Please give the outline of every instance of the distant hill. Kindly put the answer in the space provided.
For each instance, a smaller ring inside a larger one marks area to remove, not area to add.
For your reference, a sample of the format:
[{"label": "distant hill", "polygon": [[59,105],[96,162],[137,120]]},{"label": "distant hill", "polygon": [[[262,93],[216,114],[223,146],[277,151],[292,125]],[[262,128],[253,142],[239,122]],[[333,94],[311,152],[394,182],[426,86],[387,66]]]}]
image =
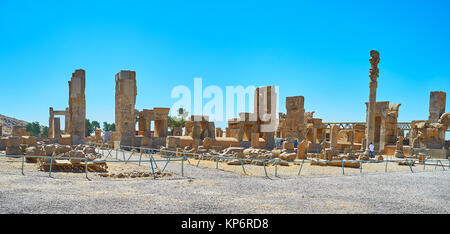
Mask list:
[{"label": "distant hill", "polygon": [[25,127],[28,123],[28,122],[21,120],[16,119],[11,117],[5,116],[0,114],[0,124],[2,127],[3,136],[7,135],[11,135],[13,126],[20,125],[18,126],[23,126]]}]

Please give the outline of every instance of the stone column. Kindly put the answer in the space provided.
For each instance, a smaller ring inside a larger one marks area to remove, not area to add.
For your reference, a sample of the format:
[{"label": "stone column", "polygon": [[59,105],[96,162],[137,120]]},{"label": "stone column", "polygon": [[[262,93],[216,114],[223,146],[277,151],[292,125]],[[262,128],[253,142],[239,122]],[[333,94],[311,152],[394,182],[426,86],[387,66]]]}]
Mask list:
[{"label": "stone column", "polygon": [[220,128],[216,128],[216,137],[223,137],[223,130]]},{"label": "stone column", "polygon": [[53,123],[53,138],[55,138],[59,140],[61,135],[60,126],[60,118],[54,118]]},{"label": "stone column", "polygon": [[208,134],[211,139],[215,139],[216,135],[215,129],[216,131],[215,124],[214,122],[208,122],[207,124]]},{"label": "stone column", "polygon": [[168,133],[168,121],[164,120],[155,120],[154,135],[156,137],[167,137]]},{"label": "stone column", "polygon": [[438,122],[438,121],[441,116],[441,115],[445,113],[446,101],[446,93],[441,91],[432,91],[434,92],[430,92],[429,111],[429,118],[428,116],[429,122],[435,123]]},{"label": "stone column", "polygon": [[70,112],[69,108],[66,108],[65,111],[66,111],[65,118],[65,125],[64,134],[70,134]]},{"label": "stone column", "polygon": [[387,129],[386,124],[386,120],[384,119],[381,120],[380,129],[380,138],[378,151],[380,154],[384,154],[384,150],[386,143],[386,133]]},{"label": "stone column", "polygon": [[331,126],[330,133],[330,148],[334,150],[335,149],[337,149],[337,142],[338,138],[339,130],[340,129],[338,125],[334,124]]},{"label": "stone column", "polygon": [[314,150],[316,148],[317,140],[317,128],[315,127],[313,127],[313,137],[312,142]]},{"label": "stone column", "polygon": [[254,102],[254,112],[256,115],[255,119],[250,118],[249,121],[257,121],[257,133],[265,133],[266,137],[266,149],[270,150],[274,148],[274,137],[278,127],[277,110],[277,94],[274,86],[267,86],[255,89]]},{"label": "stone column", "polygon": [[375,126],[376,104],[376,95],[377,83],[377,79],[379,75],[379,70],[377,66],[380,60],[378,51],[372,50],[370,53],[371,58],[369,60],[371,64],[370,73],[369,78],[370,76],[370,81],[369,86],[370,90],[369,97],[368,108],[366,120],[367,124],[366,129],[366,151],[368,154],[368,146],[370,143],[374,143],[375,137]]},{"label": "stone column", "polygon": [[304,96],[295,96],[293,97],[286,97],[286,108],[287,112],[285,122],[285,127],[286,138],[291,139],[296,139],[300,142],[306,139],[306,130],[305,117],[304,100]]},{"label": "stone column", "polygon": [[53,128],[54,120],[54,114],[53,109],[51,106],[49,109],[49,125],[48,134],[48,138],[54,138],[53,131],[54,133],[54,126]]},{"label": "stone column", "polygon": [[121,145],[126,146],[133,146],[134,142],[135,134],[135,105],[137,93],[136,79],[136,75],[135,71],[121,71],[115,75],[115,114],[116,134],[116,139],[119,140]]},{"label": "stone column", "polygon": [[69,82],[69,93],[70,127],[70,132],[72,141],[72,145],[84,144],[84,140],[86,136],[86,128],[85,124],[86,116],[85,86],[85,70],[79,69],[73,73],[70,81]]},{"label": "stone column", "polygon": [[194,122],[192,129],[192,138],[195,139],[199,139],[201,138],[200,134],[201,136],[201,127],[199,123],[198,122]]},{"label": "stone column", "polygon": [[263,136],[266,142],[266,149],[268,150],[272,150],[275,146],[275,132],[266,132],[262,134],[264,135]]},{"label": "stone column", "polygon": [[153,108],[155,126],[154,129],[154,136],[157,137],[167,137],[168,135],[168,115],[170,111],[170,108]]},{"label": "stone column", "polygon": [[254,148],[259,148],[259,133],[251,133],[251,147]]},{"label": "stone column", "polygon": [[355,137],[354,129],[352,129],[352,130],[349,134],[350,148],[350,152],[352,152],[354,147],[354,143]]}]

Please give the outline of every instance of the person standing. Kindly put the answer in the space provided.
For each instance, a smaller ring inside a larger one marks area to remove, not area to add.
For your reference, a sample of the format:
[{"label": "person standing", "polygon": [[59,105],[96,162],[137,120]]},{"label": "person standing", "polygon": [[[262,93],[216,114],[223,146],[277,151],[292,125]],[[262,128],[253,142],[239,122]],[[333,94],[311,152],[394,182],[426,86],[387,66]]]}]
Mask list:
[{"label": "person standing", "polygon": [[374,158],[374,146],[372,142],[371,142],[369,146],[369,158]]}]

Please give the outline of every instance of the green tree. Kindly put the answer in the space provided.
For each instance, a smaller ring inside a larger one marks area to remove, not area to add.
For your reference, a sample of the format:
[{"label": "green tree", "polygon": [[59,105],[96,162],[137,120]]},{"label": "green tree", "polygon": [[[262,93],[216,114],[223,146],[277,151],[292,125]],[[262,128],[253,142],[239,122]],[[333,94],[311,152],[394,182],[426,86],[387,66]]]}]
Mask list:
[{"label": "green tree", "polygon": [[100,127],[100,123],[97,121],[92,121],[91,124],[94,130],[101,128]]},{"label": "green tree", "polygon": [[178,115],[176,116],[169,116],[168,121],[168,125],[170,129],[171,133],[173,133],[174,128],[179,126],[184,127],[186,122],[186,117],[187,117],[189,113],[183,108],[179,108],[178,111]]},{"label": "green tree", "polygon": [[36,136],[40,134],[41,132],[41,127],[39,123],[39,122],[35,121],[37,122],[28,123],[26,126],[26,131],[30,133],[31,136]]},{"label": "green tree", "polygon": [[47,138],[48,138],[48,132],[49,128],[46,126],[44,126],[42,130],[42,135]]},{"label": "green tree", "polygon": [[107,122],[103,122],[103,131],[115,131],[115,123],[109,124]]},{"label": "green tree", "polygon": [[109,124],[107,122],[103,122],[103,131],[109,131]]},{"label": "green tree", "polygon": [[85,124],[86,132],[85,130],[86,137],[91,135],[93,132],[94,131],[93,128],[91,121],[89,119],[85,119]]}]

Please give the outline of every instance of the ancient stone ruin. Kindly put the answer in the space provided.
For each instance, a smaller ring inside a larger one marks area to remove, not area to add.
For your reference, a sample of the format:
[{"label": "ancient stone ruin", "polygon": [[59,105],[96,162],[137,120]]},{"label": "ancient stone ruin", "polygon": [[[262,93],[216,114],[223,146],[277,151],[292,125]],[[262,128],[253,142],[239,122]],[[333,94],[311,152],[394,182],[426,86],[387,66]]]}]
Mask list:
[{"label": "ancient stone ruin", "polygon": [[[85,127],[86,111],[85,88],[85,70],[79,69],[73,73],[71,78],[68,83],[69,87],[69,107],[64,110],[54,110],[52,106],[49,109],[49,128],[48,137],[58,143],[66,145],[76,145],[85,143],[86,130]],[[65,125],[64,134],[61,134],[61,125],[60,118],[54,116],[64,116],[65,120]]]},{"label": "ancient stone ruin", "polygon": [[121,71],[115,75],[115,80],[116,84],[115,89],[115,123],[116,127],[115,136],[115,141],[120,141],[120,144],[126,146],[133,146],[135,138],[136,132],[136,125],[135,106],[137,93],[136,78],[136,72],[132,71]]},{"label": "ancient stone ruin", "polygon": [[[257,87],[254,94],[254,111],[238,113],[238,117],[229,119],[225,131],[218,127],[204,115],[193,115],[188,118],[183,126],[173,127],[172,132],[168,130],[170,108],[158,107],[151,109],[136,110],[137,87],[136,72],[124,70],[115,75],[115,132],[103,132],[99,129],[95,130],[95,136],[86,136],[85,120],[86,116],[85,81],[85,71],[80,69],[74,72],[69,82],[69,107],[59,110],[49,109],[49,130],[48,139],[32,137],[20,126],[13,127],[12,136],[0,138],[0,150],[6,150],[7,155],[37,155],[71,157],[77,158],[70,161],[71,165],[78,165],[85,160],[93,161],[99,157],[91,147],[84,145],[89,143],[116,148],[141,151],[147,149],[175,152],[177,156],[192,155],[212,156],[217,155],[233,157],[237,160],[229,160],[228,165],[240,165],[244,162],[238,159],[259,159],[276,160],[282,165],[288,166],[287,162],[309,159],[315,162],[311,165],[347,166],[357,168],[361,165],[350,160],[374,160],[367,157],[367,151],[369,143],[375,144],[376,160],[382,160],[384,156],[393,156],[398,158],[424,156],[444,158],[449,157],[449,141],[445,141],[445,133],[449,130],[450,120],[450,113],[445,111],[446,93],[441,91],[430,92],[429,116],[427,120],[414,120],[409,123],[398,123],[398,117],[401,104],[395,104],[388,101],[377,101],[376,96],[379,72],[378,67],[380,60],[379,52],[370,50],[369,99],[366,105],[366,122],[324,122],[319,118],[314,118],[315,111],[305,111],[305,96],[290,96],[285,99],[286,113],[277,113],[277,93],[274,86]],[[61,130],[61,117],[64,117],[65,129]],[[43,160],[42,165],[45,170],[48,161]],[[255,164],[262,165],[261,161],[250,161]],[[31,156],[28,161],[33,161]]]}]

